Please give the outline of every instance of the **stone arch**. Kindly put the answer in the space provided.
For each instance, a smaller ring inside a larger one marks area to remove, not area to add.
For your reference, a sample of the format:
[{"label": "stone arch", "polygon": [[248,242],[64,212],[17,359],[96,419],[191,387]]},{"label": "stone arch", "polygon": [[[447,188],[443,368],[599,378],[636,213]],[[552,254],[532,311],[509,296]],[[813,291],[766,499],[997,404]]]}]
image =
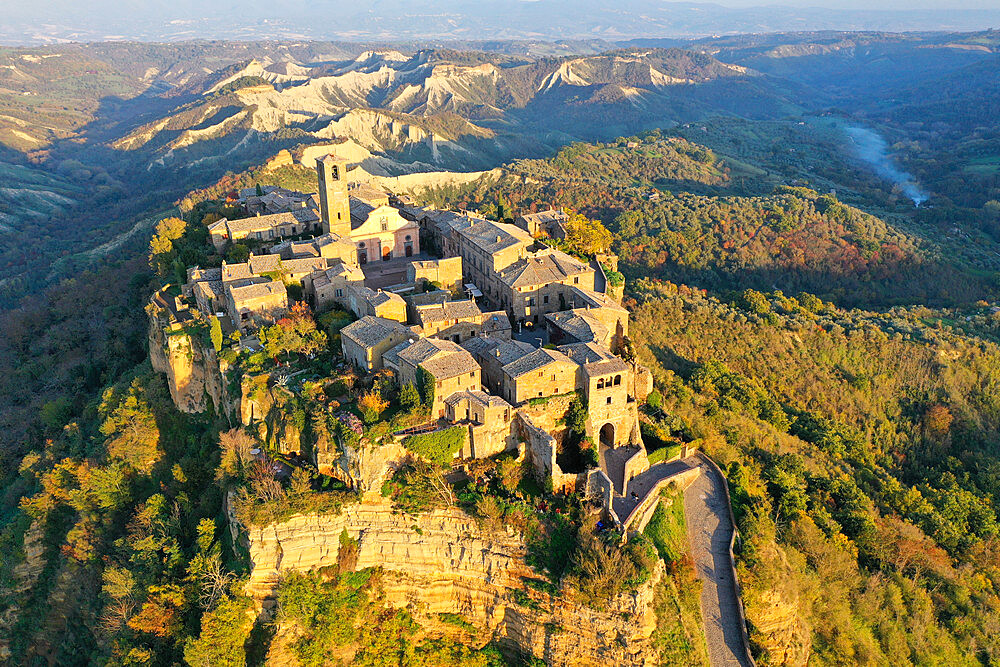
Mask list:
[{"label": "stone arch", "polygon": [[614,386],[619,386],[621,383],[621,375],[616,375],[614,379]]},{"label": "stone arch", "polygon": [[601,427],[599,434],[600,443],[605,446],[611,448],[615,447],[615,425],[609,422]]}]

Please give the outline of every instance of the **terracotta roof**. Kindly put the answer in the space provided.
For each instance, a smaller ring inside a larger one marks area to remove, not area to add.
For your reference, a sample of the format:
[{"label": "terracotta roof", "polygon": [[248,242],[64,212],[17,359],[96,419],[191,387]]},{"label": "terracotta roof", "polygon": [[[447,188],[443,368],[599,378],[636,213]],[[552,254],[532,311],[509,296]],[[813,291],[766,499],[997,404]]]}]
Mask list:
[{"label": "terracotta roof", "polygon": [[472,337],[463,343],[463,347],[479,359],[485,360],[486,358],[495,359],[500,366],[505,366],[523,357],[535,349],[531,344],[519,341],[486,336]]},{"label": "terracotta roof", "polygon": [[436,339],[422,338],[398,352],[398,357],[414,366],[419,366],[439,380],[448,378],[479,370],[479,365],[473,357],[463,348],[452,341]]},{"label": "terracotta roof", "polygon": [[319,217],[312,208],[301,208],[290,211],[266,215],[255,216],[237,220],[229,221],[227,227],[231,233],[261,231],[288,224],[313,224],[319,221]]},{"label": "terracotta roof", "polygon": [[567,291],[566,298],[567,304],[572,304],[571,307],[580,308],[584,308],[588,306],[594,308],[605,308],[628,313],[627,309],[622,306],[606,295],[576,286],[571,286]]},{"label": "terracotta roof", "polygon": [[445,403],[449,405],[454,405],[463,400],[468,400],[481,406],[486,407],[490,407],[511,408],[510,404],[499,396],[492,395],[482,390],[466,390],[455,392],[445,399]]},{"label": "terracotta roof", "polygon": [[631,367],[622,359],[603,346],[592,342],[558,346],[558,350],[583,367],[589,375],[602,375],[630,371]]},{"label": "terracotta roof", "polygon": [[249,263],[227,264],[223,262],[221,274],[221,281],[228,282],[239,280],[246,280],[252,277]]},{"label": "terracotta roof", "polygon": [[487,335],[491,333],[509,330],[512,328],[508,314],[503,310],[484,313],[482,319],[482,332]]},{"label": "terracotta roof", "polygon": [[539,224],[544,224],[554,222],[564,222],[568,220],[568,216],[564,211],[555,209],[551,209],[544,211],[520,215],[519,217],[527,221]]}]

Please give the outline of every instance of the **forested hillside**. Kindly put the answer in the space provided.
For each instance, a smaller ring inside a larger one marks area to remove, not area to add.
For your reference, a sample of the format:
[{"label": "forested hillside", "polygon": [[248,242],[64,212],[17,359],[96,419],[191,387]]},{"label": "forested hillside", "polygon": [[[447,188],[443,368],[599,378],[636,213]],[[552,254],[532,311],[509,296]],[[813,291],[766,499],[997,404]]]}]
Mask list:
[{"label": "forested hillside", "polygon": [[[832,193],[821,194],[807,187],[770,186],[776,175],[721,156],[701,145],[655,132],[639,138],[604,144],[573,144],[547,160],[521,160],[510,164],[501,182],[447,189],[429,195],[431,202],[484,208],[502,197],[514,211],[567,207],[601,219],[615,235],[614,247],[623,261],[623,272],[630,277],[654,276],[716,290],[780,288],[792,292],[807,290],[846,305],[885,305],[898,303],[963,304],[992,294],[993,280],[954,256],[946,257],[942,243],[914,232],[912,223],[898,226],[842,202]],[[754,197],[728,194],[733,191],[768,192]]]},{"label": "forested hillside", "polygon": [[1000,584],[996,562],[998,486],[995,442],[1000,421],[996,383],[1000,369],[996,309],[983,307],[959,310],[897,309],[884,313],[842,310],[805,293],[797,297],[747,290],[728,303],[673,284],[644,280],[634,284],[635,345],[640,359],[654,367],[662,394],[661,431],[681,440],[697,439],[726,468],[742,538],[740,565],[752,641],[764,664],[787,664],[812,653],[810,664],[989,664],[1000,652],[991,628],[1000,617]]}]

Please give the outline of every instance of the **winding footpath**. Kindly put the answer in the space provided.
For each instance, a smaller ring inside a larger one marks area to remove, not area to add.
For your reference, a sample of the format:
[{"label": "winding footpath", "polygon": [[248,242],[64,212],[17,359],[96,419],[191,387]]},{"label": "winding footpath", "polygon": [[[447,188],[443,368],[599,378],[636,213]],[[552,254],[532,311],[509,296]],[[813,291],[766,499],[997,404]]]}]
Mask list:
[{"label": "winding footpath", "polygon": [[717,468],[700,458],[701,474],[685,492],[684,507],[691,553],[698,577],[702,581],[701,608],[711,667],[755,667],[748,651],[742,609],[730,549],[734,529],[724,479]]}]

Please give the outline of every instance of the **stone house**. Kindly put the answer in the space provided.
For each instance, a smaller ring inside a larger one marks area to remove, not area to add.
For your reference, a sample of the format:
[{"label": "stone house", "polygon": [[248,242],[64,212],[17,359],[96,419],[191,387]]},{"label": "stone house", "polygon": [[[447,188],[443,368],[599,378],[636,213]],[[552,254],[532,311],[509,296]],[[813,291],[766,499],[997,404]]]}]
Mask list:
[{"label": "stone house", "polygon": [[243,219],[230,221],[224,218],[208,227],[210,239],[217,252],[222,253],[230,243],[236,243],[242,240],[263,242],[272,241],[313,232],[318,233],[321,228],[320,218],[316,211],[305,206],[303,201],[303,207],[295,210],[267,215],[259,215]]},{"label": "stone house", "polygon": [[498,276],[499,305],[508,311],[514,326],[533,327],[545,323],[544,315],[566,309],[566,296],[572,288],[580,288],[593,292],[595,284],[595,272],[592,267],[560,251],[550,249],[518,260],[505,268]]},{"label": "stone house", "polygon": [[483,314],[472,299],[457,301],[448,301],[432,304],[414,306],[416,324],[420,326],[422,335],[452,340],[458,344],[478,334],[482,324]]},{"label": "stone house", "polygon": [[577,379],[578,365],[560,351],[542,348],[536,348],[502,367],[502,396],[513,405],[519,406],[531,399],[542,398],[564,394],[574,391],[577,387]]},{"label": "stone house", "polygon": [[224,311],[227,307],[225,294],[222,281],[222,268],[214,267],[205,269],[196,266],[187,268],[187,281],[182,289],[183,293],[189,298],[193,298],[199,311],[206,316],[212,314]]},{"label": "stone house", "polygon": [[500,279],[500,272],[517,261],[528,256],[533,240],[527,232],[513,225],[468,217],[458,216],[448,224],[449,233],[443,239],[442,255],[447,257],[458,256],[462,258],[463,282],[475,284],[492,303],[500,303],[502,290]]},{"label": "stone house", "polygon": [[460,256],[432,260],[414,261],[407,266],[407,282],[415,285],[419,282],[433,282],[439,284],[442,288],[455,292],[461,290],[463,285],[462,260]]},{"label": "stone house", "polygon": [[513,407],[501,398],[479,390],[467,390],[451,394],[445,401],[445,419],[454,424],[468,425],[469,431],[469,438],[460,454],[461,458],[485,458],[517,447],[517,439],[512,428],[512,424],[515,414]]},{"label": "stone house", "polygon": [[564,239],[566,235],[565,223],[570,219],[566,212],[556,209],[551,209],[537,213],[525,214],[517,216],[514,221],[515,225],[526,231],[533,237],[537,238],[546,236],[553,238]]},{"label": "stone house", "polygon": [[304,278],[302,282],[305,294],[316,312],[328,309],[335,304],[349,310],[348,297],[349,288],[363,286],[365,277],[363,272],[359,267],[342,263],[338,263],[322,271],[315,272]]},{"label": "stone house", "polygon": [[345,358],[357,368],[368,373],[384,368],[383,357],[387,351],[414,337],[410,329],[395,321],[373,316],[365,316],[360,319],[342,328],[340,332],[342,350]]},{"label": "stone house", "polygon": [[457,392],[469,390],[481,390],[481,374],[479,365],[467,351],[453,341],[425,338],[421,338],[410,344],[399,346],[391,352],[389,366],[396,365],[398,379],[401,385],[409,383],[420,389],[421,385],[418,368],[433,377],[435,390],[431,410],[431,418],[443,418],[445,414],[445,399]]},{"label": "stone house", "polygon": [[608,345],[615,351],[628,335],[630,315],[629,311],[614,299],[605,294],[575,286],[565,290],[563,298],[568,310],[579,309],[586,309],[592,317],[604,323],[608,328],[616,342],[616,345]]},{"label": "stone house", "polygon": [[462,344],[465,349],[470,352],[480,365],[483,387],[496,394],[506,396],[504,381],[505,377],[503,370],[504,366],[524,357],[535,349],[531,344],[507,338],[488,336],[479,336],[467,340]]},{"label": "stone house", "polygon": [[332,234],[324,234],[317,237],[303,241],[284,241],[271,247],[271,253],[279,255],[283,260],[313,257],[320,257],[339,261],[346,264],[357,265],[357,254],[355,245],[349,241]]},{"label": "stone house", "polygon": [[224,286],[228,314],[240,331],[259,326],[261,323],[273,321],[284,315],[288,307],[288,297],[284,284],[280,281],[257,279],[257,282],[234,281]]},{"label": "stone house", "polygon": [[381,290],[374,290],[363,285],[349,285],[346,289],[346,301],[345,306],[358,317],[373,316],[393,320],[402,323],[407,322],[406,303],[399,295]]}]

